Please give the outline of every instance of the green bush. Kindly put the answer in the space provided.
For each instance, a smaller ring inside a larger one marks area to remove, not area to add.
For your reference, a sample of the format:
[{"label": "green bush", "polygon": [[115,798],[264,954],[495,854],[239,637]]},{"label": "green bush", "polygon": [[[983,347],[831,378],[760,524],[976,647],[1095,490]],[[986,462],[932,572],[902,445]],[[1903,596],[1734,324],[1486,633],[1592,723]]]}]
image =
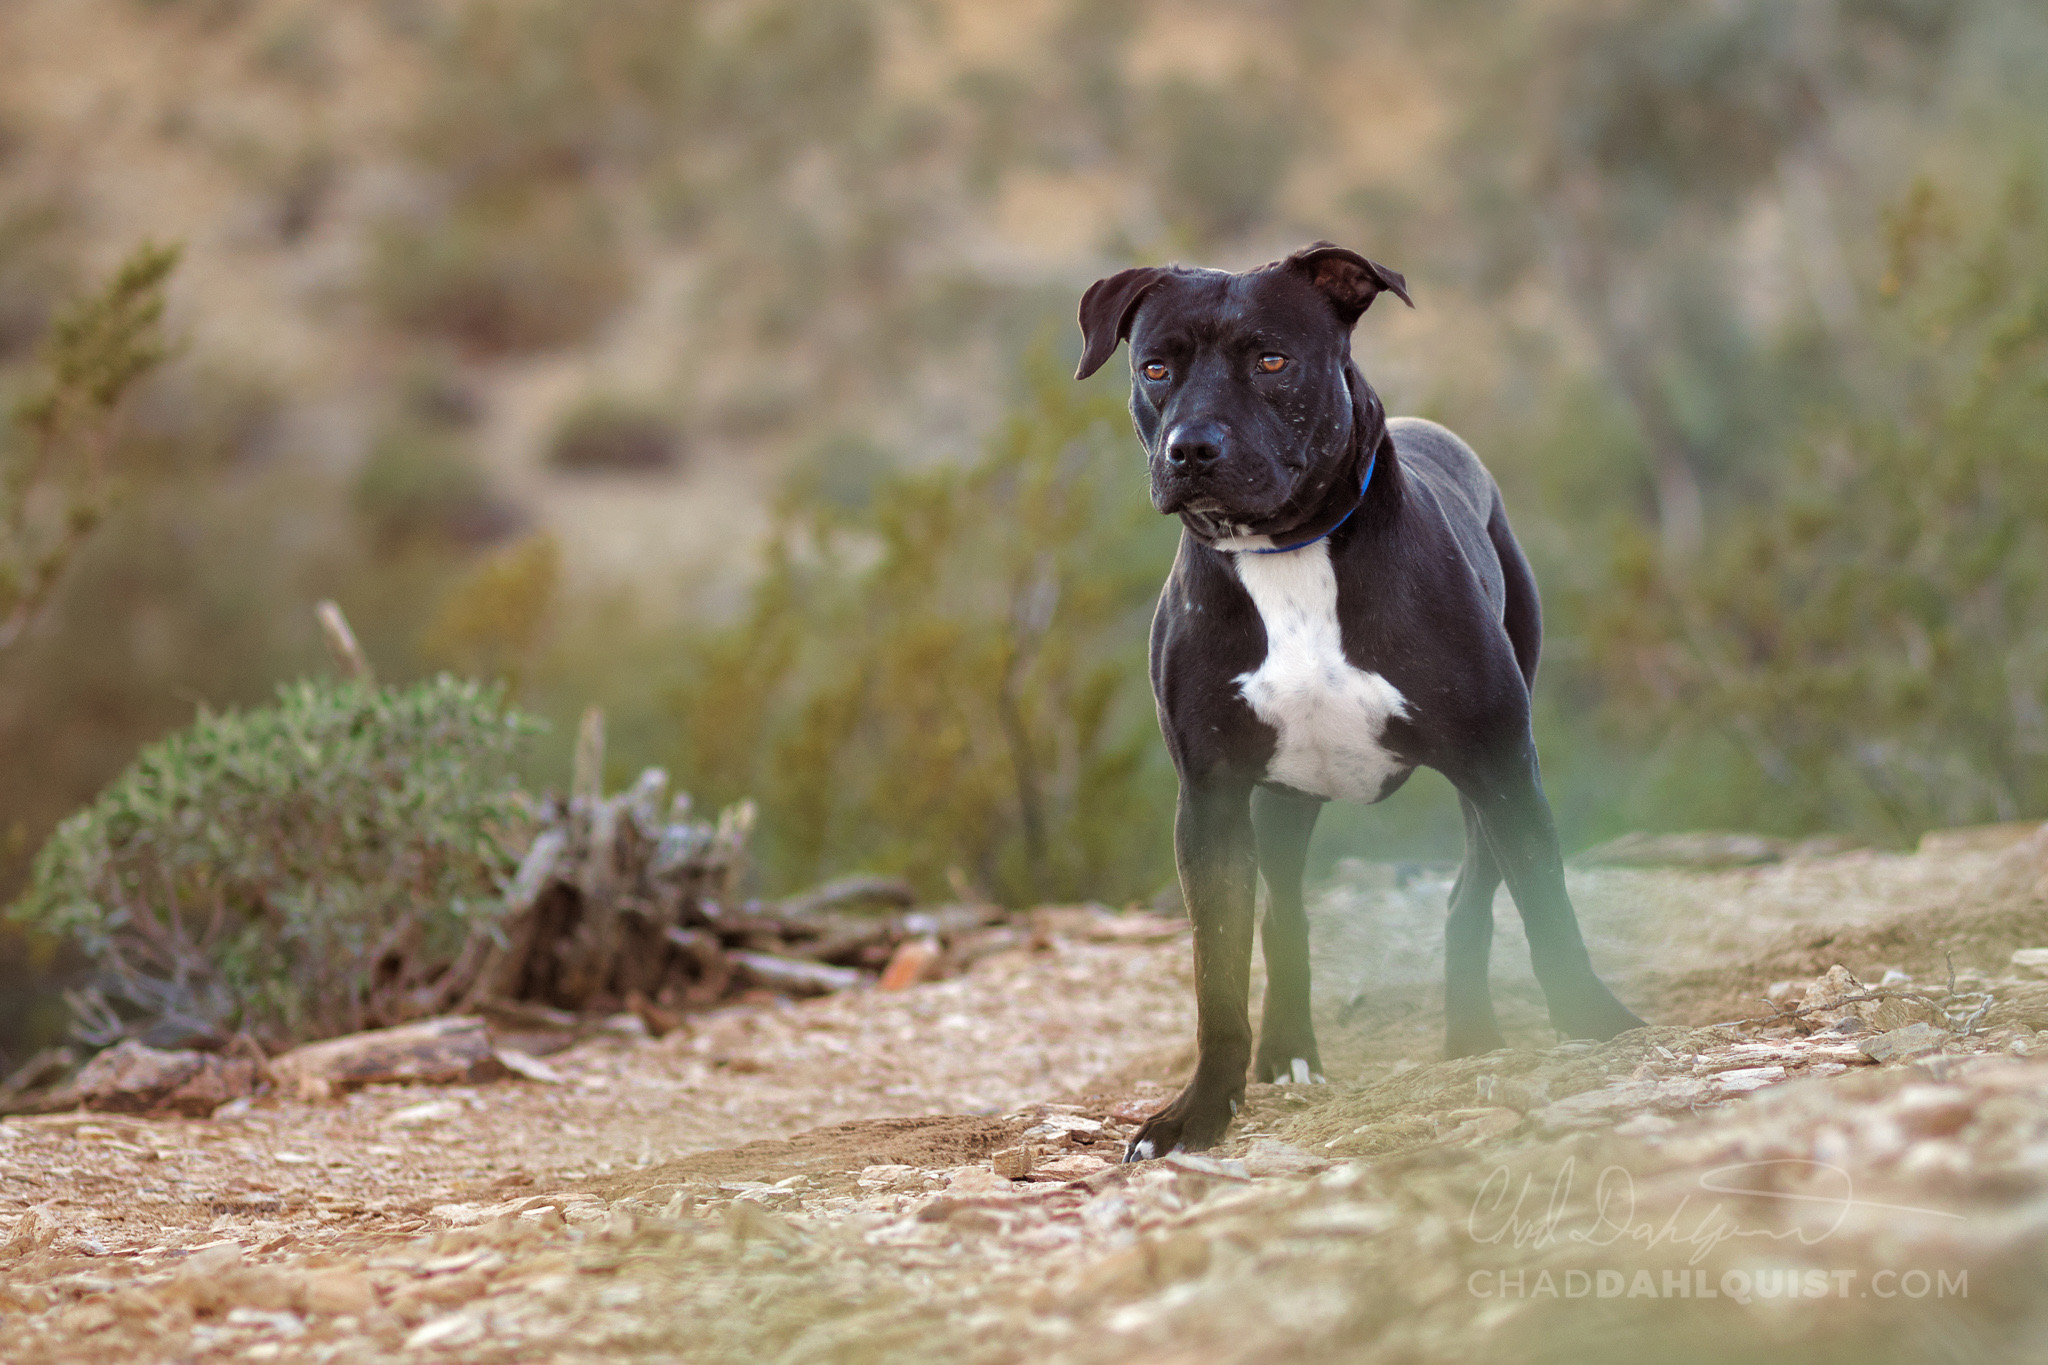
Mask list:
[{"label": "green bush", "polygon": [[554,469],[576,473],[661,473],[675,468],[681,456],[681,438],[674,420],[664,413],[620,398],[598,397],[579,404],[564,417],[552,436],[547,459]]},{"label": "green bush", "polygon": [[2033,174],[2018,175],[1984,229],[1963,242],[1948,222],[1977,214],[1927,208],[1951,197],[1923,185],[1892,216],[1892,258],[1869,339],[1892,349],[1890,390],[1814,420],[1804,445],[1790,452],[1772,497],[1733,510],[1698,561],[1679,572],[1663,563],[1641,531],[1626,531],[1589,626],[1593,656],[1636,740],[1655,740],[1650,778],[1667,788],[1654,803],[1702,819],[1793,831],[1847,829],[1887,842],[1908,842],[1927,828],[2048,813],[2048,492],[2040,437],[2048,416],[2048,194]]},{"label": "green bush", "polygon": [[1184,80],[1169,81],[1157,92],[1155,114],[1159,152],[1154,167],[1155,187],[1166,213],[1176,227],[1200,244],[1231,238],[1266,220],[1289,170],[1301,135],[1297,119],[1260,84],[1248,79],[1235,86],[1207,86]]},{"label": "green bush", "polygon": [[420,424],[401,423],[377,441],[356,480],[353,492],[354,508],[379,550],[390,550],[422,542],[480,545],[500,539],[518,526],[519,513],[494,495],[487,480],[455,435]]},{"label": "green bush", "polygon": [[527,204],[484,202],[465,205],[444,223],[391,227],[379,239],[371,285],[386,318],[410,333],[449,340],[481,355],[503,355],[550,349],[585,341],[609,318],[628,293],[629,276],[615,233],[605,215],[591,203]]},{"label": "green bush", "polygon": [[94,1043],[145,1032],[158,1039],[221,1038],[245,1030],[270,1047],[420,1017],[444,1008],[462,984],[457,957],[500,910],[500,884],[513,869],[527,817],[510,772],[516,749],[535,724],[504,707],[501,689],[444,677],[407,687],[375,687],[353,682],[303,682],[281,688],[275,706],[202,715],[191,727],[149,747],[92,805],[64,822],[36,858],[31,888],[11,913],[42,931],[74,935],[99,970],[93,988],[76,999],[81,1034]]}]

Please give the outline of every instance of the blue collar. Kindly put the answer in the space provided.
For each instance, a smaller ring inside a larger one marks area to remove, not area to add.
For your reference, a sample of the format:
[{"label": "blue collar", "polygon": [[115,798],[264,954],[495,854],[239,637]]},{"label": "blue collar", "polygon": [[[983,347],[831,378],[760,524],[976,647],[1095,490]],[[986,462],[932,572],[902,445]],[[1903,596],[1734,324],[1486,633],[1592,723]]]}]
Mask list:
[{"label": "blue collar", "polygon": [[1246,553],[1270,554],[1287,553],[1304,548],[1324,539],[1344,524],[1361,506],[1365,492],[1370,483],[1376,466],[1377,450],[1376,445],[1362,479],[1358,501],[1350,511],[1322,533],[1293,545],[1248,549]]}]

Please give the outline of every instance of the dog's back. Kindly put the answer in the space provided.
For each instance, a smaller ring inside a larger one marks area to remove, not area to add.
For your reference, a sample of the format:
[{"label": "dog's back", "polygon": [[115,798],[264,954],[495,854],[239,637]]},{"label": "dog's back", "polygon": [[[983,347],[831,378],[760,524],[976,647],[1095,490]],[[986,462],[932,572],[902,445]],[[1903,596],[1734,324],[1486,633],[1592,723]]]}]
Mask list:
[{"label": "dog's back", "polygon": [[[1498,620],[1505,619],[1513,595],[1508,580],[1528,573],[1507,529],[1504,510],[1495,481],[1473,450],[1454,433],[1434,421],[1413,417],[1389,418],[1386,429],[1394,444],[1404,475],[1433,501]],[[1524,650],[1516,641],[1518,657]]]}]

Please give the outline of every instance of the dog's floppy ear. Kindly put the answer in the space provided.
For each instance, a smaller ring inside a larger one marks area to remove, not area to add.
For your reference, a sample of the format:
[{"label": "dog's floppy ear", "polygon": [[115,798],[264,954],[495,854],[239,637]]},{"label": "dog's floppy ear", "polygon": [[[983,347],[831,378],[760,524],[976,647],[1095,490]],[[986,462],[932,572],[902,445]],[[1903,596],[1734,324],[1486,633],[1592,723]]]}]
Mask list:
[{"label": "dog's floppy ear", "polygon": [[1084,351],[1075,375],[1076,380],[1085,379],[1101,367],[1128,336],[1133,315],[1146,293],[1171,273],[1164,267],[1139,267],[1126,270],[1097,281],[1086,291],[1079,306],[1078,319],[1084,340]]},{"label": "dog's floppy ear", "polygon": [[1354,325],[1381,291],[1392,292],[1410,307],[1414,307],[1401,273],[1324,240],[1299,251],[1288,258],[1285,264],[1304,273],[1315,287],[1328,297],[1346,326]]}]

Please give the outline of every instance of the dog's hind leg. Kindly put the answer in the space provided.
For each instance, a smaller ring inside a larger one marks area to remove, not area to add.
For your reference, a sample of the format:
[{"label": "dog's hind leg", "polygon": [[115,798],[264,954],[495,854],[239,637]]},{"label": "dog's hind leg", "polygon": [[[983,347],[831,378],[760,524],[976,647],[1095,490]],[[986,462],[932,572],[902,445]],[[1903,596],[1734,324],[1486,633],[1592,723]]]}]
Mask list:
[{"label": "dog's hind leg", "polygon": [[1260,932],[1267,972],[1266,991],[1253,1073],[1259,1081],[1300,1082],[1323,1081],[1311,1017],[1308,925],[1303,900],[1303,875],[1311,835],[1322,805],[1321,800],[1259,787],[1252,796],[1251,807],[1259,867],[1268,891],[1268,906]]},{"label": "dog's hind leg", "polygon": [[1505,1046],[1492,1006],[1488,981],[1491,943],[1494,931],[1493,900],[1502,879],[1480,824],[1479,814],[1468,799],[1460,797],[1466,826],[1464,859],[1450,898],[1445,931],[1445,971],[1446,1057],[1452,1059],[1484,1053]]},{"label": "dog's hind leg", "polygon": [[1492,763],[1473,767],[1453,781],[1479,814],[1479,824],[1495,863],[1514,898],[1529,943],[1532,967],[1545,996],[1553,1026],[1567,1039],[1606,1039],[1644,1025],[1596,976],[1569,897],[1552,813],[1542,791],[1533,741],[1525,735],[1517,743],[1497,749]]}]

